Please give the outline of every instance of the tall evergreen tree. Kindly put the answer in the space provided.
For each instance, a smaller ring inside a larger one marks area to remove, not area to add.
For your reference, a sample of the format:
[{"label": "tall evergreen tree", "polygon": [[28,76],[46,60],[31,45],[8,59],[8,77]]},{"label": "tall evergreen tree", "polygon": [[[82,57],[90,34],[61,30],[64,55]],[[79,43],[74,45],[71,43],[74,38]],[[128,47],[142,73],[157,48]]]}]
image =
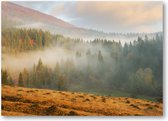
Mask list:
[{"label": "tall evergreen tree", "polygon": [[100,50],[99,49],[98,58],[98,60],[101,64],[104,60],[103,59],[103,57]]},{"label": "tall evergreen tree", "polygon": [[24,87],[22,86],[24,86],[23,81],[22,73],[20,72],[18,80],[18,86]]}]

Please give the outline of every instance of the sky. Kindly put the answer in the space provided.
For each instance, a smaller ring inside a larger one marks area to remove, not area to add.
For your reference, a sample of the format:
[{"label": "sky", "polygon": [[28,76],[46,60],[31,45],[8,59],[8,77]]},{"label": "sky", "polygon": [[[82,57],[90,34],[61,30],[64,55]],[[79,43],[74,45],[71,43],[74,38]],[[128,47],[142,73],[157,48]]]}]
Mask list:
[{"label": "sky", "polygon": [[79,27],[107,32],[120,32],[124,33],[133,32],[147,32],[149,33],[154,32],[163,31],[163,3],[158,1],[134,2],[116,2],[108,1],[104,2],[98,1],[94,1],[90,2],[86,1],[61,2],[57,1],[49,1],[51,2],[45,1],[37,1],[35,2],[31,1],[27,1],[21,2],[23,1],[19,1],[17,2],[13,2],[15,3],[29,8],[34,9],[47,14],[54,16]]}]

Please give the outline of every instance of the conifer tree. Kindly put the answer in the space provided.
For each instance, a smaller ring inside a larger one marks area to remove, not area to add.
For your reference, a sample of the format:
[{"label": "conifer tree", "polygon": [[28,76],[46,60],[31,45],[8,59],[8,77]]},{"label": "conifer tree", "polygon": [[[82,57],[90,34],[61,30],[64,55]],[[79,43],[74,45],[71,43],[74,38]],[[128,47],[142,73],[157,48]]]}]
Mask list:
[{"label": "conifer tree", "polygon": [[18,80],[18,86],[22,86],[20,87],[24,86],[23,81],[22,73],[20,72]]}]

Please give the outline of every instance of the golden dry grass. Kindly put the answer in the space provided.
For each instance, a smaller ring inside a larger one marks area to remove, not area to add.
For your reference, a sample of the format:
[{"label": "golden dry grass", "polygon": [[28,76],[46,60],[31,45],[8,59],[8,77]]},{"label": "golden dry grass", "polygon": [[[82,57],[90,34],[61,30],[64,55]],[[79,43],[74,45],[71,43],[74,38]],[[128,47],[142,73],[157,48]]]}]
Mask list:
[{"label": "golden dry grass", "polygon": [[43,89],[28,88],[16,87],[12,87],[3,85],[2,88],[2,115],[5,116],[20,116],[39,115],[44,116],[48,115],[55,116],[104,116],[102,115],[109,116],[162,116],[163,114],[163,104],[161,103],[153,102],[145,100],[129,98],[121,97],[117,97],[97,96],[92,94],[78,93],[72,92],[58,91]]}]

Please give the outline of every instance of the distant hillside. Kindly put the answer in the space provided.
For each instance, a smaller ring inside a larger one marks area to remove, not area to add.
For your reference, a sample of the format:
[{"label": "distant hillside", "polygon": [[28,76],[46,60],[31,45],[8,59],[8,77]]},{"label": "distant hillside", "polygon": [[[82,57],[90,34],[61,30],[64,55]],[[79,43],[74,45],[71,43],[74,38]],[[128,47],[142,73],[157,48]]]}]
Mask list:
[{"label": "distant hillside", "polygon": [[[121,40],[123,42],[129,42],[137,39],[138,36],[140,36],[144,37],[145,33],[138,34],[138,33],[121,34],[117,33],[106,33],[99,31],[91,30],[77,27],[71,24],[57,18],[50,15],[45,14],[35,10],[28,8],[9,2],[4,2],[3,0],[2,5],[2,27],[7,27],[11,26],[19,28],[34,28],[46,30],[50,31],[52,33],[58,34],[62,34],[65,36],[67,36],[75,38],[92,39],[95,38],[104,38],[119,41],[117,40]],[[152,33],[147,35],[150,37],[152,37],[157,33]]]},{"label": "distant hillside", "polygon": [[91,94],[81,93],[71,92],[59,91],[40,89],[31,88],[13,87],[3,85],[2,88],[2,116],[12,116],[35,115],[42,115],[40,116],[47,115],[70,116],[162,116],[163,114],[163,104],[161,103],[152,102],[145,100],[137,99],[122,97],[116,97],[98,96]]}]

